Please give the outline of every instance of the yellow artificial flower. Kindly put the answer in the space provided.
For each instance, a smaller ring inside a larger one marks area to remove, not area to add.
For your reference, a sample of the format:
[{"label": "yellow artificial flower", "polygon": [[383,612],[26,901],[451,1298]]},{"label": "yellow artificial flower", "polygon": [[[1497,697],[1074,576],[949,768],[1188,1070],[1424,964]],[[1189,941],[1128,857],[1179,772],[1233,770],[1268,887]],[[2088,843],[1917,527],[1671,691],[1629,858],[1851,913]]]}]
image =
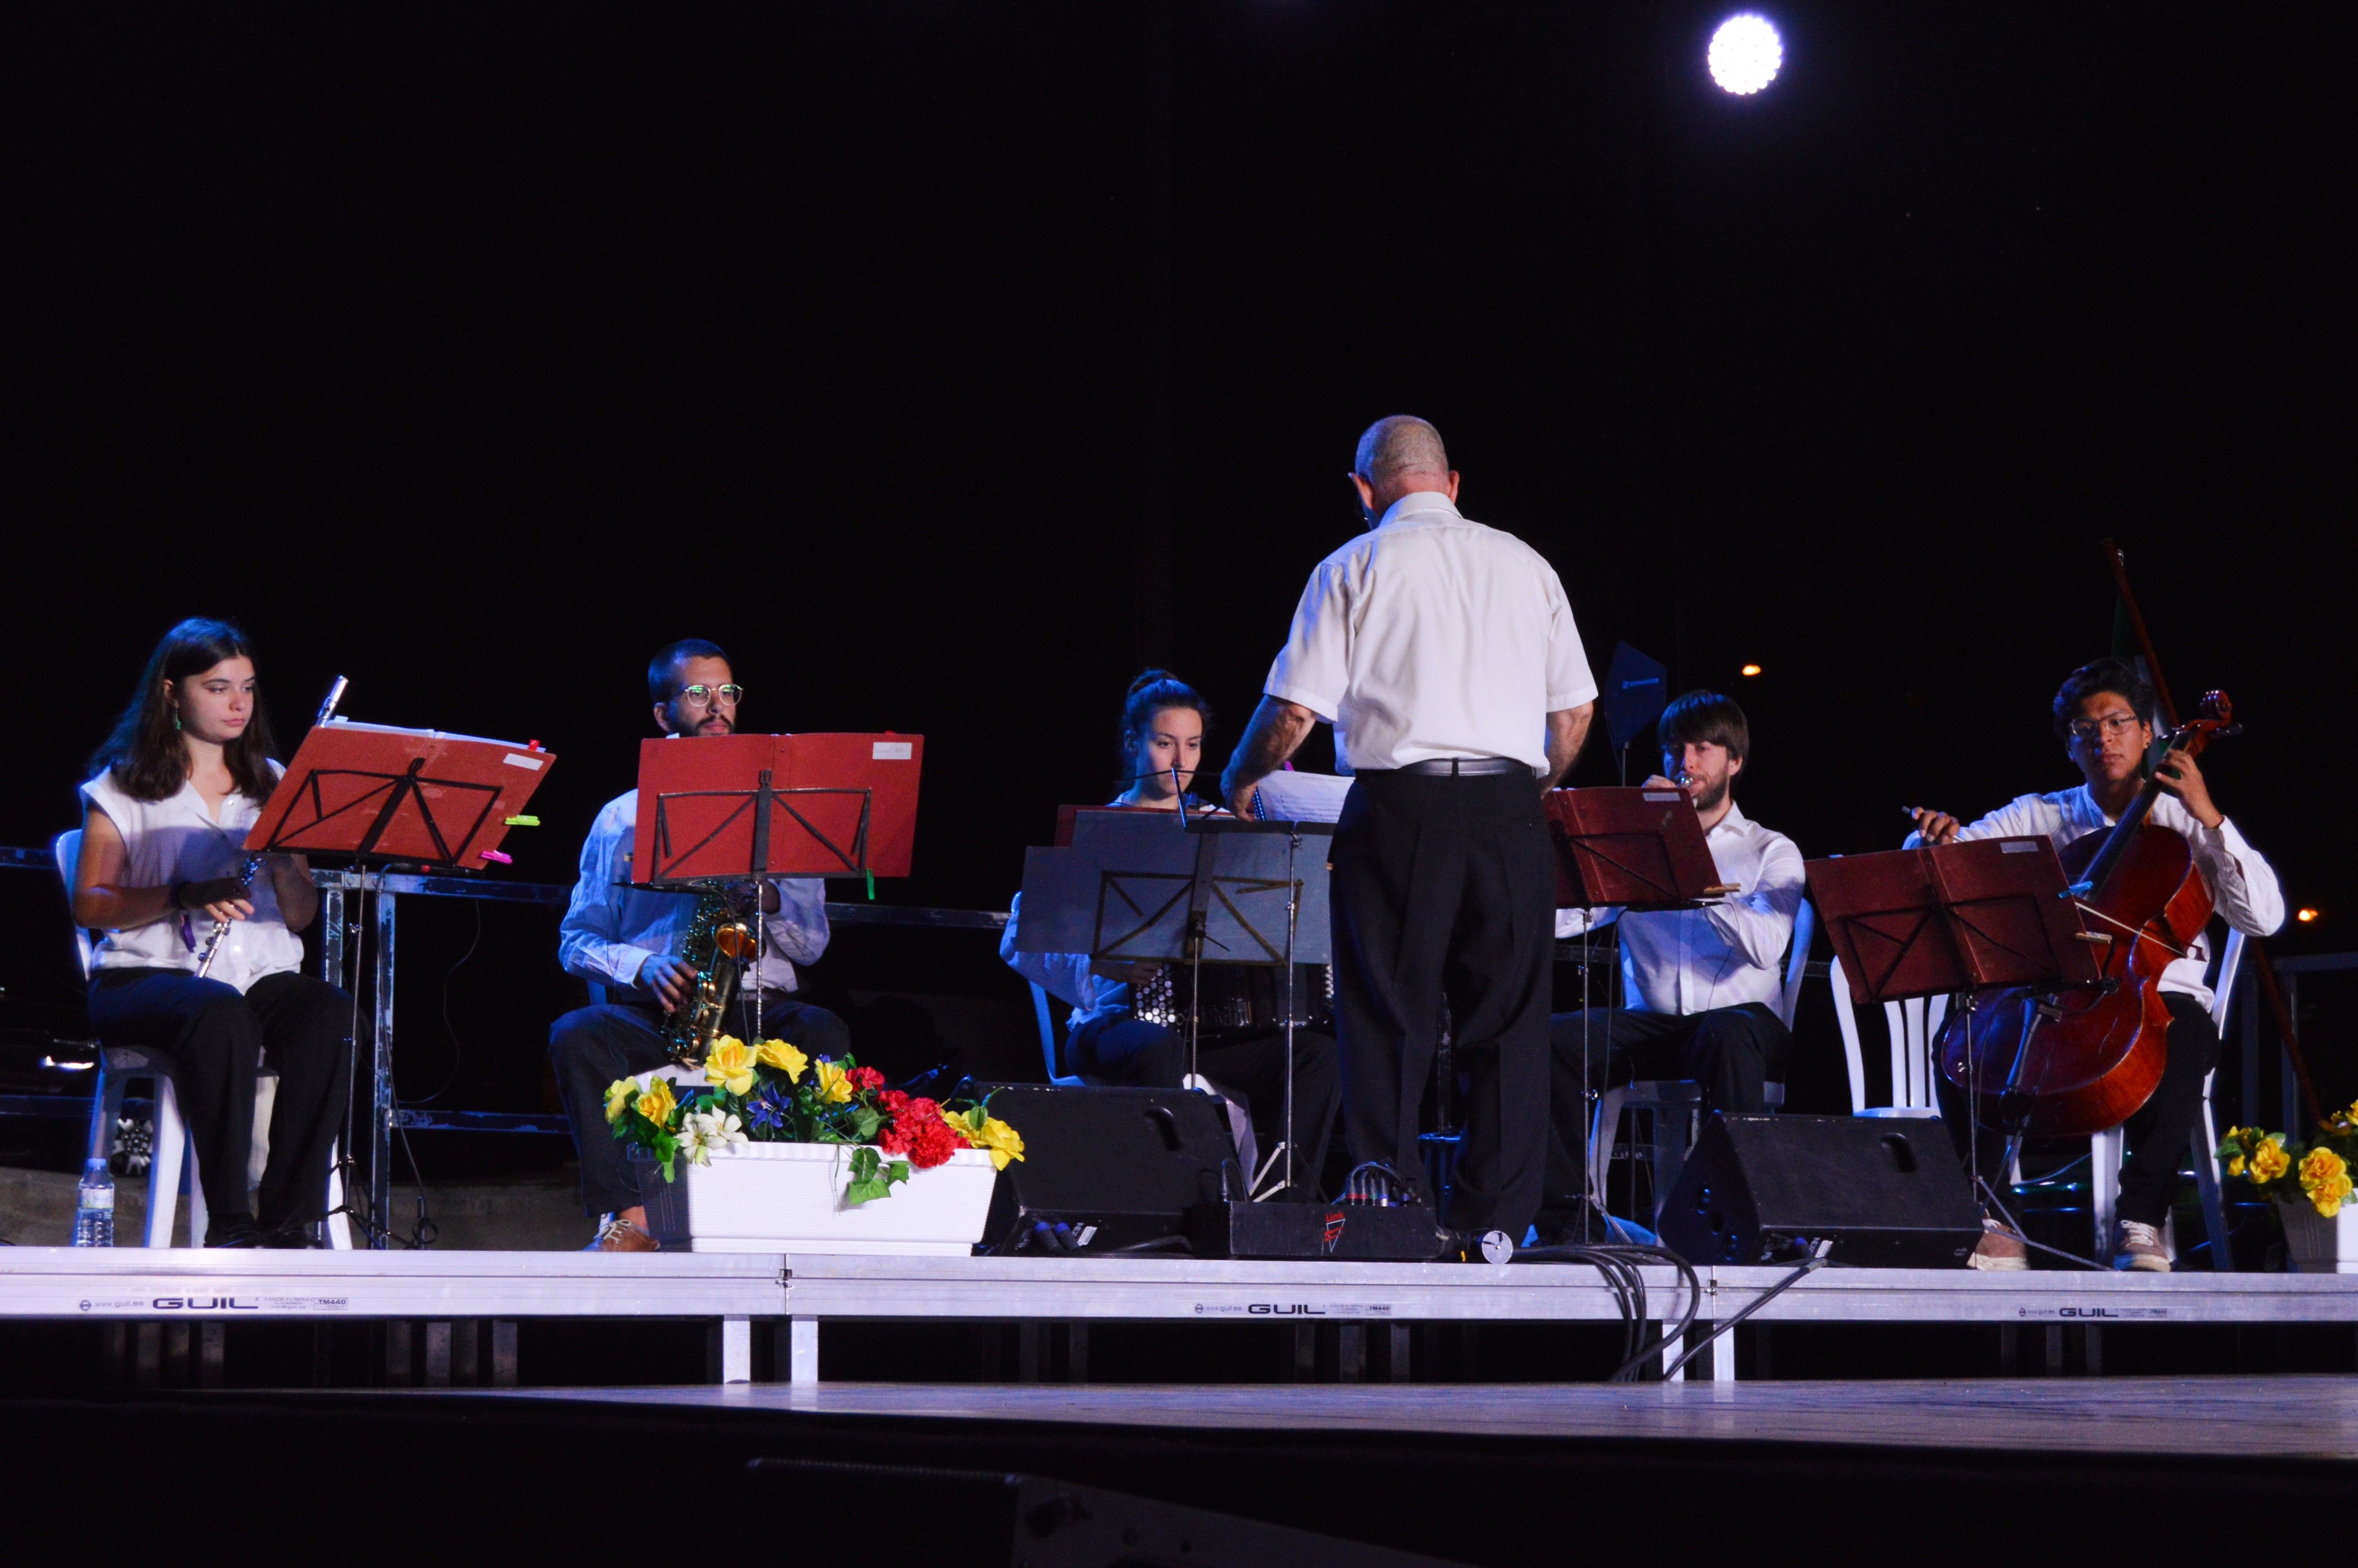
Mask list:
[{"label": "yellow artificial flower", "polygon": [[640,1094],[634,1108],[659,1128],[666,1128],[677,1104],[668,1081],[661,1077],[654,1077]]},{"label": "yellow artificial flower", "polygon": [[2244,1175],[2246,1162],[2244,1153],[2238,1152],[2226,1163],[2226,1174],[2233,1176]]},{"label": "yellow artificial flower", "polygon": [[832,1061],[822,1059],[817,1064],[817,1085],[821,1103],[848,1103],[852,1098],[854,1092],[845,1070]]},{"label": "yellow artificial flower", "polygon": [[755,1052],[735,1037],[723,1036],[716,1040],[705,1061],[704,1071],[708,1082],[722,1087],[730,1094],[741,1096],[750,1092],[755,1084]]},{"label": "yellow artificial flower", "polygon": [[1024,1157],[1024,1146],[1021,1136],[1008,1124],[999,1119],[987,1117],[979,1106],[966,1113],[942,1111],[943,1120],[971,1147],[989,1150],[995,1169],[1003,1170],[1010,1160],[1022,1161]]},{"label": "yellow artificial flower", "polygon": [[798,1082],[807,1065],[807,1056],[800,1049],[782,1040],[773,1039],[762,1043],[754,1051],[755,1061],[784,1072],[792,1082]]},{"label": "yellow artificial flower", "polygon": [[2320,1216],[2330,1218],[2336,1217],[2342,1203],[2352,1196],[2353,1185],[2346,1162],[2331,1149],[2321,1147],[2311,1151],[2302,1161],[2299,1169],[2300,1184]]},{"label": "yellow artificial flower", "polygon": [[638,1087],[632,1079],[622,1078],[611,1083],[605,1094],[605,1118],[610,1124],[615,1122],[627,1108],[631,1097]]},{"label": "yellow artificial flower", "polygon": [[2279,1137],[2270,1134],[2252,1154],[2249,1163],[2252,1179],[2263,1183],[2274,1181],[2283,1176],[2290,1167],[2290,1161]]}]

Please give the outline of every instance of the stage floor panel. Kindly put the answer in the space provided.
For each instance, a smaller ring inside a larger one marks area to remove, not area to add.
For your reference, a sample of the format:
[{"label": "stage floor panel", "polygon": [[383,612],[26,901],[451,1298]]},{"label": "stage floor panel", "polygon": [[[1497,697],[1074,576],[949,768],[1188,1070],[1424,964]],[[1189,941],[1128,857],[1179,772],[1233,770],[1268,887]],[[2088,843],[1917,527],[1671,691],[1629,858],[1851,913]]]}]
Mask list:
[{"label": "stage floor panel", "polygon": [[2358,1377],[2203,1378],[1537,1385],[1316,1385],[1214,1387],[860,1384],[520,1390],[497,1396],[653,1409],[667,1407],[1166,1429],[1433,1433],[1465,1436],[1781,1443],[2091,1454],[2222,1454],[2358,1461]]}]

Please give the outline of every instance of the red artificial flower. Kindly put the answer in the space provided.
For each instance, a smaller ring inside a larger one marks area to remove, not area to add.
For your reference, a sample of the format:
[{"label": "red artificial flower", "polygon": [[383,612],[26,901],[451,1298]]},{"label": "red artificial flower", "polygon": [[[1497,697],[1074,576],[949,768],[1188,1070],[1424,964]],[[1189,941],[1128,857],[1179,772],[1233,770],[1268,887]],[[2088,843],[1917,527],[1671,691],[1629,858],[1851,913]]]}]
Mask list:
[{"label": "red artificial flower", "polygon": [[848,1080],[855,1090],[878,1090],[882,1088],[887,1081],[882,1072],[871,1067],[860,1066],[850,1069],[847,1076]]},{"label": "red artificial flower", "polygon": [[890,1125],[883,1129],[879,1141],[885,1153],[905,1156],[915,1169],[928,1169],[946,1162],[964,1143],[943,1119],[938,1105],[930,1098],[903,1097]]},{"label": "red artificial flower", "polygon": [[905,1093],[896,1090],[885,1090],[881,1097],[882,1104],[888,1116],[899,1116],[910,1102],[909,1098]]}]

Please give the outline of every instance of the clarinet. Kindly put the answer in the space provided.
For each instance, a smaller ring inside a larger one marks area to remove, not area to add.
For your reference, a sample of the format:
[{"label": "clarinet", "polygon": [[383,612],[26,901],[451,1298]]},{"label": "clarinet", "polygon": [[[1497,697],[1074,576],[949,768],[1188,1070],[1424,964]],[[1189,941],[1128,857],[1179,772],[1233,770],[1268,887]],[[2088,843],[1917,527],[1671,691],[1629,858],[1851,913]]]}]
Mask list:
[{"label": "clarinet", "polygon": [[[218,920],[211,933],[201,955],[197,975],[199,979],[206,979],[231,925],[228,919]],[[247,856],[242,863],[237,879],[241,894],[250,889],[266,857],[258,854]]]}]

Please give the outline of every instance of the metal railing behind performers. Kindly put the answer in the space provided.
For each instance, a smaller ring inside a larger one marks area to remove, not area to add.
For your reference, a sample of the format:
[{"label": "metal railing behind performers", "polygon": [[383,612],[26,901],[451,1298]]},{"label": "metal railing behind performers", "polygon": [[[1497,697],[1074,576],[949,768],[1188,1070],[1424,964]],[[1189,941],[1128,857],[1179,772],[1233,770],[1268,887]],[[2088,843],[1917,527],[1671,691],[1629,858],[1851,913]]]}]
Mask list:
[{"label": "metal railing behind performers", "polygon": [[[355,1023],[356,1083],[365,1086],[368,1206],[372,1246],[388,1245],[382,1219],[389,1211],[395,1134],[408,1130],[564,1133],[567,1126],[562,1112],[531,1114],[401,1108],[394,1086],[394,1051],[398,912],[403,899],[419,897],[470,899],[563,911],[571,897],[572,886],[372,871],[314,870],[313,880],[322,892],[318,940],[320,975],[364,1002]],[[829,902],[825,907],[831,925],[1001,932],[1009,917],[1001,912]],[[0,846],[0,867],[57,873],[54,857],[48,849]],[[70,1102],[47,1097],[0,1097],[0,1111],[50,1112]],[[369,981],[363,989],[354,961],[366,964]]]}]

